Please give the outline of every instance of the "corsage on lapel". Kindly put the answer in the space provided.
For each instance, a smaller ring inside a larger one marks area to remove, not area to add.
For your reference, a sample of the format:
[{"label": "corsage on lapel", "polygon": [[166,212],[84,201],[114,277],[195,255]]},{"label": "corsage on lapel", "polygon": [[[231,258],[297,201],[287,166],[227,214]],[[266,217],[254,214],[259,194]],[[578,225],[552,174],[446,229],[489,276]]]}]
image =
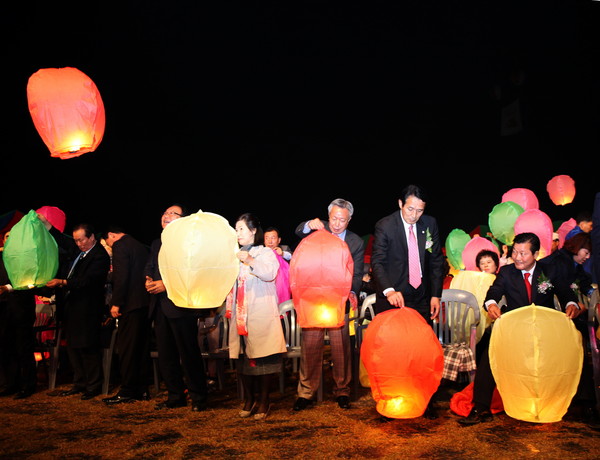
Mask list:
[{"label": "corsage on lapel", "polygon": [[427,228],[425,232],[426,234],[426,238],[425,249],[429,252],[431,253],[433,244],[432,237],[429,228]]},{"label": "corsage on lapel", "polygon": [[544,273],[542,272],[537,281],[538,283],[537,289],[538,293],[545,294],[554,287],[553,285]]}]

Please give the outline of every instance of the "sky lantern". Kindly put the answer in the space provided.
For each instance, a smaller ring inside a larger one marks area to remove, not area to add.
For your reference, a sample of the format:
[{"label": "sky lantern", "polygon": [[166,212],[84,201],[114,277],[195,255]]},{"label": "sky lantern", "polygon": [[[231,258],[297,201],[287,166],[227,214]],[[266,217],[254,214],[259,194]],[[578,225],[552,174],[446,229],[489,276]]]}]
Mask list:
[{"label": "sky lantern", "polygon": [[449,263],[457,270],[461,270],[465,268],[462,257],[462,253],[467,243],[471,240],[471,236],[462,230],[460,229],[453,229],[448,235],[445,242],[446,257],[447,257]]},{"label": "sky lantern", "polygon": [[66,216],[64,212],[60,209],[56,207],[52,206],[43,206],[36,210],[36,214],[40,214],[46,218],[50,224],[60,232],[63,233],[66,225]]},{"label": "sky lantern", "polygon": [[530,232],[536,234],[540,240],[541,247],[538,259],[550,254],[552,242],[553,224],[549,216],[540,210],[534,209],[530,209],[522,213],[515,222],[514,227],[515,234],[526,232]]},{"label": "sky lantern", "polygon": [[575,218],[571,218],[566,221],[562,223],[556,231],[556,232],[559,236],[559,248],[563,248],[562,247],[566,238],[566,236],[577,224]]},{"label": "sky lantern", "polygon": [[535,194],[531,190],[524,188],[514,188],[503,194],[501,202],[511,201],[516,203],[520,205],[524,210],[531,209],[539,209],[539,202]]},{"label": "sky lantern", "polygon": [[13,289],[22,290],[45,286],[45,284],[56,276],[58,265],[58,247],[56,242],[37,215],[36,211],[32,210],[17,223],[12,228],[3,250],[3,260]]},{"label": "sky lantern", "polygon": [[505,201],[494,206],[488,217],[488,224],[493,235],[496,239],[507,245],[512,245],[515,234],[514,224],[519,215],[524,212],[524,208],[517,203],[510,201]]},{"label": "sky lantern", "polygon": [[560,421],[565,414],[577,389],[581,373],[583,358],[582,338],[571,320],[563,313],[554,309],[533,305],[509,311],[496,321],[491,335],[489,348],[490,364],[506,413],[513,418],[529,422],[547,423]]},{"label": "sky lantern", "polygon": [[292,297],[297,314],[298,324],[302,327],[338,327],[344,324],[345,307],[351,287],[354,267],[353,259],[346,243],[338,237],[325,230],[318,230],[303,238],[297,247],[290,262],[290,269],[289,274]]},{"label": "sky lantern", "polygon": [[222,305],[235,282],[239,271],[239,261],[236,256],[239,248],[235,231],[228,223],[226,219],[216,214],[199,212],[174,220],[162,230],[161,237],[162,242],[158,260],[160,272],[170,300],[177,306],[187,308],[209,308],[218,307]]},{"label": "sky lantern", "polygon": [[36,128],[43,141],[51,152],[51,156],[66,159],[75,157],[96,150],[103,137],[105,128],[105,109],[100,93],[94,82],[85,74],[76,68],[66,67],[64,68],[47,68],[39,70],[30,76],[27,87],[27,94],[29,110]]},{"label": "sky lantern", "polygon": [[373,398],[376,402],[376,409],[381,415],[392,418],[413,418],[423,415],[432,396],[438,388],[442,377],[444,362],[443,349],[433,330],[416,310],[408,307],[393,309],[377,314],[369,324],[361,346],[361,359],[367,371]]},{"label": "sky lantern", "polygon": [[547,184],[547,191],[551,199],[555,205],[563,205],[570,204],[573,200],[576,193],[575,182],[569,175],[556,175]]},{"label": "sky lantern", "polygon": [[495,252],[500,257],[499,251],[496,245],[486,238],[479,236],[475,236],[464,247],[462,254],[462,259],[465,269],[478,271],[479,270],[476,263],[476,257],[479,252],[483,250],[490,250]]}]

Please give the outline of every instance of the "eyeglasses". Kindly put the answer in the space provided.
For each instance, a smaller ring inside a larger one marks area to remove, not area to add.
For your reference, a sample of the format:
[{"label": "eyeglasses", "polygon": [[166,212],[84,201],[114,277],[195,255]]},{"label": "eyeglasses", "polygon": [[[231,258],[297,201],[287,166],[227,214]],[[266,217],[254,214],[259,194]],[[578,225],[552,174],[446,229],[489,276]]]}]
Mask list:
[{"label": "eyeglasses", "polygon": [[181,217],[182,215],[182,214],[172,211],[166,211],[161,215],[166,216],[177,216]]}]

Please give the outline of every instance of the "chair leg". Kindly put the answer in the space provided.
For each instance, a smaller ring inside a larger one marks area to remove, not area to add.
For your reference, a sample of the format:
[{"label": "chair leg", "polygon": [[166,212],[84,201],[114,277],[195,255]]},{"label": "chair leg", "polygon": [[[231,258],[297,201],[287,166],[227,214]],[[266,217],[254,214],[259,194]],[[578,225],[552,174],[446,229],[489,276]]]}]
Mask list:
[{"label": "chair leg", "polygon": [[55,388],[59,362],[59,354],[61,338],[61,330],[57,328],[56,335],[56,342],[55,346],[51,349],[50,354],[49,368],[48,372],[49,386],[48,384],[49,390],[54,390]]}]

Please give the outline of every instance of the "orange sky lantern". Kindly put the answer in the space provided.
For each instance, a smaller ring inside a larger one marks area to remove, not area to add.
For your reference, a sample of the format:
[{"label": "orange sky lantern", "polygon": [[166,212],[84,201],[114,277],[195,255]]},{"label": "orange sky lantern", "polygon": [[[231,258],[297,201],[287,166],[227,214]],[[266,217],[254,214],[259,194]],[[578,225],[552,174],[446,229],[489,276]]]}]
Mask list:
[{"label": "orange sky lantern", "polygon": [[86,75],[78,69],[70,67],[63,68],[47,68],[38,70],[29,79],[27,87],[27,94],[29,110],[36,128],[43,141],[51,152],[51,156],[66,159],[75,157],[96,150],[103,137],[105,126],[105,109],[100,93],[94,82]]},{"label": "orange sky lantern", "polygon": [[555,205],[563,205],[570,204],[573,200],[576,193],[575,182],[569,175],[559,175],[552,178],[547,184],[547,191],[551,199]]}]

